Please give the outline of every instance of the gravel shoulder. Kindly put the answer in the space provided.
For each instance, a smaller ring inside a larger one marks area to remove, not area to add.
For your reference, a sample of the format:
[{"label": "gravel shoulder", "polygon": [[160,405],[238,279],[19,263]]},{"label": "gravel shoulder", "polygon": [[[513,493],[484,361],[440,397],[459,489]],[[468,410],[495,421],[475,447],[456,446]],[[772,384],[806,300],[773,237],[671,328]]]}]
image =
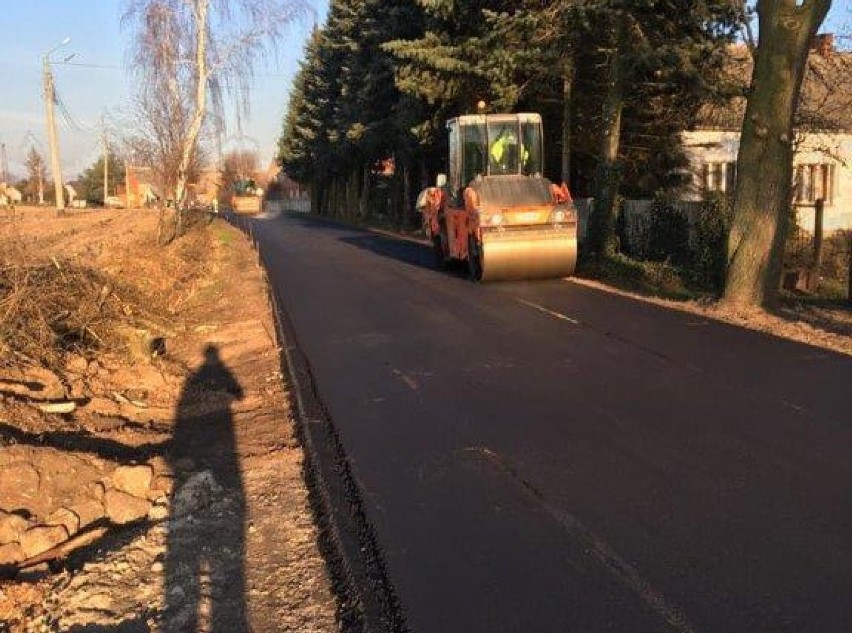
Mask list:
[{"label": "gravel shoulder", "polygon": [[[166,248],[155,247],[156,213],[140,211],[86,211],[59,218],[44,210],[25,210],[19,221],[0,221],[0,250],[20,252],[30,262],[52,262],[60,275],[79,269],[95,270],[105,278],[103,312],[115,296],[132,324],[111,339],[97,320],[88,321],[103,343],[98,350],[66,348],[49,364],[4,346],[0,364],[0,631],[282,631],[321,632],[338,630],[337,608],[303,478],[303,452],[296,438],[294,418],[281,374],[274,322],[261,269],[244,235],[224,222],[200,223],[185,237]],[[0,284],[0,306],[8,309],[14,292]]]}]

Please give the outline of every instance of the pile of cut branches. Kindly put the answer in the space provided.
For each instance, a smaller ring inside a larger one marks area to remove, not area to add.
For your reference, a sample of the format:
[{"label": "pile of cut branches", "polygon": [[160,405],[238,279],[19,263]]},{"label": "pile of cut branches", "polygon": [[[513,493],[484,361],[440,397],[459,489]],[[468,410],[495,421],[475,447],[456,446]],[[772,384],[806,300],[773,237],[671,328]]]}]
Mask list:
[{"label": "pile of cut branches", "polygon": [[14,355],[22,355],[48,367],[56,367],[67,351],[87,356],[102,351],[121,351],[127,344],[123,329],[151,321],[146,316],[145,302],[132,289],[122,286],[99,271],[69,262],[61,262],[54,258],[48,261],[33,261],[19,252],[0,256],[0,363]]}]

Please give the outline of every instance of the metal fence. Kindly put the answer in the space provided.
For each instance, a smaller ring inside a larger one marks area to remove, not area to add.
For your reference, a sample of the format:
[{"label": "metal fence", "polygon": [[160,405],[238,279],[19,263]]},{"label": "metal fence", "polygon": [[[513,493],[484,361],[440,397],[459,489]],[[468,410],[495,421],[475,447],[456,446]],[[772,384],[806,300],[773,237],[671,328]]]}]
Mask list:
[{"label": "metal fence", "polygon": [[788,239],[785,250],[784,262],[785,270],[785,286],[790,289],[795,289],[818,293],[833,298],[852,300],[852,231],[836,231],[823,238],[807,231],[798,229]]},{"label": "metal fence", "polygon": [[[816,229],[813,218],[806,228],[797,227],[787,241],[784,258],[785,287],[816,293],[833,298],[852,300],[852,230],[834,230],[823,237]],[[642,260],[648,252],[648,243],[650,239],[652,200],[626,200],[622,202],[619,235],[621,251]],[[687,219],[690,248],[694,244],[697,222],[705,203],[684,201],[671,203],[673,207]],[[578,215],[578,237],[581,242],[585,239],[588,230],[589,218],[593,210],[593,198],[574,200]]]},{"label": "metal fence", "polygon": [[310,199],[304,198],[294,198],[290,199],[267,200],[264,204],[264,210],[268,213],[293,212],[308,213],[311,209],[311,203]]}]

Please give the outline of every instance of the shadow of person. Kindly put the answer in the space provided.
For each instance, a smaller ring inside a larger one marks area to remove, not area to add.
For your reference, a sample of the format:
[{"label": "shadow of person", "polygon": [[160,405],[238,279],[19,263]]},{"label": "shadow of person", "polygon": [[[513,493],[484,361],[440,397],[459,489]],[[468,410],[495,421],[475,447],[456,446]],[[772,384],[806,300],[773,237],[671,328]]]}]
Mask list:
[{"label": "shadow of person", "polygon": [[245,499],[236,443],[231,402],[243,397],[242,387],[221,360],[216,346],[210,345],[206,347],[204,364],[190,375],[183,387],[177,407],[175,426],[168,457],[175,477],[172,494],[165,560],[165,617],[162,630],[170,632],[199,631],[238,633],[249,629],[246,611],[243,561],[245,550],[243,527],[245,518]]}]

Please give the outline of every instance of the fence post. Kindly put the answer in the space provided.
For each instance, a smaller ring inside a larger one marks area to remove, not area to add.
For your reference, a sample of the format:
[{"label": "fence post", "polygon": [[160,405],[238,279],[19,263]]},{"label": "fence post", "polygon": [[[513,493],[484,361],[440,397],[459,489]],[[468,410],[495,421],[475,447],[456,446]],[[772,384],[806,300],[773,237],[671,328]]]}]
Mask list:
[{"label": "fence post", "polygon": [[852,232],[847,233],[848,249],[848,278],[847,301],[850,304],[852,304]]},{"label": "fence post", "polygon": [[820,198],[815,201],[814,228],[814,248],[812,266],[808,278],[808,291],[813,292],[817,291],[820,270],[822,262],[823,247],[824,199]]}]

